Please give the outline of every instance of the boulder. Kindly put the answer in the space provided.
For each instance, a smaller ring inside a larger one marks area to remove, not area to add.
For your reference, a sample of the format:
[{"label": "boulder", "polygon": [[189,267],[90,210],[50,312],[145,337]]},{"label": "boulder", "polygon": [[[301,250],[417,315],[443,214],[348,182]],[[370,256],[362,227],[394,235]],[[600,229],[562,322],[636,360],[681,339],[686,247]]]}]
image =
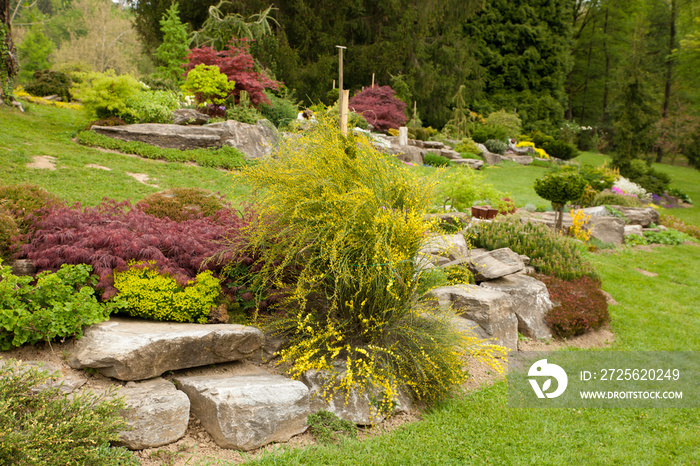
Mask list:
[{"label": "boulder", "polygon": [[429,149],[442,149],[446,146],[441,142],[435,141],[422,141],[422,144],[424,148]]},{"label": "boulder", "polygon": [[482,155],[488,152],[489,152],[485,145],[484,145],[480,143],[476,143],[476,145]]},{"label": "boulder", "polygon": [[279,143],[279,135],[273,125],[266,120],[260,120],[254,125],[232,120],[206,125],[205,128],[210,128],[222,131],[222,144],[233,147],[245,154],[247,160],[261,159],[271,154],[273,149]]},{"label": "boulder", "polygon": [[192,412],[220,447],[246,451],[256,449],[272,442],[286,442],[293,436],[304,432],[307,428],[306,419],[311,412],[309,406],[309,389],[301,382],[288,379],[280,375],[260,374],[258,375],[242,375],[233,377],[219,376],[175,376],[174,380],[180,389],[185,392],[190,399]]},{"label": "boulder", "polygon": [[544,319],[545,316],[553,307],[546,285],[533,277],[518,273],[499,278],[491,281],[481,283],[481,287],[500,291],[511,296],[514,302],[514,311],[518,321],[518,331],[527,337],[535,339],[548,339],[552,337],[551,332]]},{"label": "boulder", "polygon": [[17,276],[21,276],[34,275],[36,272],[36,268],[31,260],[26,259],[24,260],[15,260],[12,264],[12,273]]},{"label": "boulder", "polygon": [[159,322],[120,318],[113,318],[108,321],[93,325],[87,328],[83,337],[76,343],[74,352],[67,361],[72,368],[95,368],[103,375],[121,380],[143,380],[158,376],[169,370],[175,370],[243,359],[254,355],[255,351],[260,349],[263,337],[260,329],[234,324],[219,324],[211,325]]},{"label": "boulder", "polygon": [[173,124],[180,125],[203,125],[207,123],[210,119],[209,115],[204,114],[197,111],[193,109],[178,109],[173,112],[171,117]]},{"label": "boulder", "polygon": [[183,150],[214,147],[221,147],[222,130],[206,126],[184,126],[173,124],[152,124],[139,124],[119,126],[94,126],[90,129],[96,132],[110,137],[127,141],[138,141],[164,148],[171,148]]},{"label": "boulder", "polygon": [[444,257],[449,259],[451,261],[468,256],[469,249],[463,234],[459,233],[458,234],[448,235],[433,235],[429,237],[424,246],[418,253]]},{"label": "boulder", "polygon": [[520,255],[516,253],[509,248],[501,248],[490,251],[489,250],[489,254],[496,259],[509,265],[516,266],[522,270],[525,266],[529,264],[530,258],[524,255]]},{"label": "boulder", "polygon": [[465,319],[465,325],[474,327],[474,331],[480,338],[493,339],[495,343],[510,350],[516,351],[518,338],[518,319],[514,311],[514,302],[511,296],[503,292],[474,285],[456,285],[458,286],[439,287],[428,292],[435,298],[442,309],[451,309],[457,315]]},{"label": "boulder", "polygon": [[422,165],[423,163],[424,151],[418,147],[409,145],[404,146],[392,146],[392,151],[396,156],[400,160],[406,162],[414,163],[418,165]]},{"label": "boulder", "polygon": [[479,282],[491,280],[523,271],[525,265],[521,262],[516,265],[512,265],[502,261],[493,256],[489,251],[479,255],[470,255],[466,265],[474,275],[476,281]]},{"label": "boulder", "polygon": [[119,433],[119,439],[116,443],[129,449],[134,450],[157,447],[175,442],[184,436],[188,426],[190,410],[190,401],[186,394],[178,390],[173,383],[161,378],[157,378],[142,382],[129,382],[126,386],[119,389],[116,395],[125,397],[126,406],[120,413],[132,428]]},{"label": "boulder", "polygon": [[483,155],[485,162],[489,165],[496,165],[500,164],[503,159],[503,156],[489,152],[487,149],[482,155]]},{"label": "boulder", "polygon": [[643,236],[643,232],[644,230],[642,226],[640,225],[625,225],[624,228],[624,237],[631,236],[629,235],[634,235]]},{"label": "boulder", "polygon": [[448,213],[430,214],[425,214],[423,218],[426,222],[435,219],[443,226],[448,226],[457,228],[461,229],[465,226],[469,224],[471,218],[469,214],[461,212],[446,212]]},{"label": "boulder", "polygon": [[458,159],[462,158],[458,152],[451,149],[450,149],[445,148],[440,150],[439,155],[452,160]]},{"label": "boulder", "polygon": [[652,223],[658,223],[660,215],[659,215],[658,211],[650,207],[641,208],[618,206],[612,206],[621,212],[625,216],[627,225],[640,225],[645,228],[649,226]]},{"label": "boulder", "polygon": [[453,159],[452,161],[457,164],[460,165],[466,165],[473,169],[478,170],[479,170],[483,167],[484,163],[482,160],[467,158],[469,159],[458,158],[460,159]]},{"label": "boulder", "polygon": [[596,216],[609,216],[609,212],[606,207],[607,206],[592,206],[594,207],[589,207],[582,209],[585,216],[586,215],[590,215],[591,217]]},{"label": "boulder", "polygon": [[592,225],[590,230],[592,238],[595,238],[604,243],[622,244],[624,240],[624,227],[625,223],[622,219],[614,217],[591,217],[590,221]]},{"label": "boulder", "polygon": [[533,162],[533,158],[532,156],[520,155],[511,155],[506,157],[508,159],[522,165],[528,165],[532,163]]}]

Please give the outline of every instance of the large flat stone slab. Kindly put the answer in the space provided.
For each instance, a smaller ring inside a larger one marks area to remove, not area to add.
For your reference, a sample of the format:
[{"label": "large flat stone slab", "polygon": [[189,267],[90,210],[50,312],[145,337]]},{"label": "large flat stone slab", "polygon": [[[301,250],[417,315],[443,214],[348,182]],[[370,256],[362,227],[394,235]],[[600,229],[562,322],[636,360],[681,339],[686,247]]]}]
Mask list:
[{"label": "large flat stone slab", "polygon": [[192,412],[220,447],[246,451],[259,448],[271,442],[286,442],[293,436],[304,432],[307,428],[306,419],[311,412],[309,406],[309,389],[301,382],[292,380],[279,375],[263,374],[265,375],[244,375],[232,377],[188,376],[175,376],[174,380],[180,389],[185,392],[190,399]]},{"label": "large flat stone slab", "polygon": [[213,147],[221,147],[223,130],[218,128],[195,126],[183,126],[175,124],[164,124],[149,123],[118,126],[92,126],[92,130],[100,134],[127,141],[138,141],[164,148],[171,148],[183,150]]},{"label": "large flat stone slab", "polygon": [[236,148],[245,154],[247,160],[260,159],[270,155],[279,142],[279,137],[277,131],[272,124],[264,120],[260,120],[253,125],[233,120],[228,120],[223,122],[208,124],[203,128],[222,131],[222,144]]},{"label": "large flat stone slab", "polygon": [[[493,256],[489,251],[483,254],[470,256],[466,265],[474,275],[476,282],[492,280],[508,275],[520,272],[524,270],[524,264],[521,262],[515,265],[508,263],[502,261]],[[503,254],[500,251],[496,254],[510,261],[510,256]]]},{"label": "large flat stone slab", "polygon": [[77,342],[75,350],[68,360],[68,364],[75,369],[94,368],[104,375],[121,380],[143,380],[159,376],[168,370],[175,370],[243,359],[252,356],[260,349],[263,339],[262,332],[256,328],[232,324],[221,324],[211,325],[157,322],[123,318],[113,318],[108,321],[93,325],[87,328],[82,339]]},{"label": "large flat stone slab", "polygon": [[184,436],[188,426],[190,409],[190,401],[186,394],[178,390],[173,383],[161,378],[156,378],[142,382],[129,382],[126,386],[119,389],[116,395],[125,397],[126,407],[119,413],[125,418],[131,429],[119,433],[119,440],[115,443],[133,450],[138,450],[157,447],[175,442]]}]

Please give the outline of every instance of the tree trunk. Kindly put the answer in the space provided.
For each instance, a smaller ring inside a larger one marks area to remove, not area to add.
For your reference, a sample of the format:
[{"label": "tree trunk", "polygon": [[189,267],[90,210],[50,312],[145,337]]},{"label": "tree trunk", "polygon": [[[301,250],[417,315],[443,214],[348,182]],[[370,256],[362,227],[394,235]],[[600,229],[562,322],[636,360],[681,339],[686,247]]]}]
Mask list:
[{"label": "tree trunk", "polygon": [[12,41],[9,11],[9,0],[0,0],[0,102],[10,103],[13,85],[13,78],[17,75],[18,69],[17,53]]},{"label": "tree trunk", "polygon": [[564,205],[562,204],[553,204],[553,207],[555,211],[555,232],[559,232],[562,230],[563,216],[563,211]]},{"label": "tree trunk", "polygon": [[[662,113],[663,118],[667,117],[670,104],[672,83],[673,79],[673,61],[672,54],[675,46],[676,32],[675,22],[677,13],[677,0],[671,0],[670,3],[671,11],[669,35],[669,42],[668,55],[666,61],[665,86]],[[663,156],[663,151],[658,148],[656,162],[660,163]]]},{"label": "tree trunk", "polygon": [[603,35],[604,39],[603,46],[605,54],[605,74],[604,81],[603,104],[603,115],[605,115],[607,111],[609,90],[608,82],[610,71],[610,55],[608,47],[608,25],[609,11],[607,7],[605,10],[605,19]]}]

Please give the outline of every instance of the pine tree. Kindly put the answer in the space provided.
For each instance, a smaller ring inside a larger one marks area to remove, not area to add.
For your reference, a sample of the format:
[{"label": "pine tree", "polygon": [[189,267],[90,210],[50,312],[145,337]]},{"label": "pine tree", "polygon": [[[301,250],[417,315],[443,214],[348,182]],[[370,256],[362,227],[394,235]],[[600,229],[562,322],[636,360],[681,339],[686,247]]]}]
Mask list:
[{"label": "pine tree", "polygon": [[187,38],[188,34],[186,25],[182,24],[179,17],[178,8],[178,4],[176,1],[166,12],[160,21],[161,29],[164,35],[163,43],[156,49],[156,56],[161,65],[157,67],[156,76],[175,85],[181,85],[184,81],[184,70],[182,66],[187,62],[187,56],[189,51]]}]

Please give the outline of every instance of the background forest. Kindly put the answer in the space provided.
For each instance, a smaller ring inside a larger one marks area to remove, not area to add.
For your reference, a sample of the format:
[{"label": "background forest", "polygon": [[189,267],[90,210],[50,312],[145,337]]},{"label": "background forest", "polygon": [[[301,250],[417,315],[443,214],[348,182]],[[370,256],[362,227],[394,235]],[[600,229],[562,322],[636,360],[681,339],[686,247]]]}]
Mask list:
[{"label": "background forest", "polygon": [[[697,160],[698,120],[700,94],[700,2],[693,0],[390,0],[384,2],[321,0],[243,0],[231,2],[216,0],[180,0],[177,23],[187,35],[179,46],[210,46],[219,51],[226,48],[230,37],[249,38],[256,67],[285,85],[276,92],[295,91],[295,97],[308,105],[321,102],[331,105],[338,96],[330,92],[338,75],[337,45],[345,45],[344,86],[355,92],[373,83],[392,86],[411,113],[415,102],[421,124],[440,129],[467,109],[483,116],[501,109],[519,114],[524,131],[539,130],[552,135],[566,130],[565,121],[571,122],[575,132],[588,131],[625,153],[654,153],[660,160],[664,149]],[[17,83],[27,82],[35,71],[43,69],[99,71],[113,69],[118,73],[130,73],[147,82],[168,59],[162,51],[166,28],[161,22],[175,0],[171,0],[57,0],[4,0],[21,67]]]}]

